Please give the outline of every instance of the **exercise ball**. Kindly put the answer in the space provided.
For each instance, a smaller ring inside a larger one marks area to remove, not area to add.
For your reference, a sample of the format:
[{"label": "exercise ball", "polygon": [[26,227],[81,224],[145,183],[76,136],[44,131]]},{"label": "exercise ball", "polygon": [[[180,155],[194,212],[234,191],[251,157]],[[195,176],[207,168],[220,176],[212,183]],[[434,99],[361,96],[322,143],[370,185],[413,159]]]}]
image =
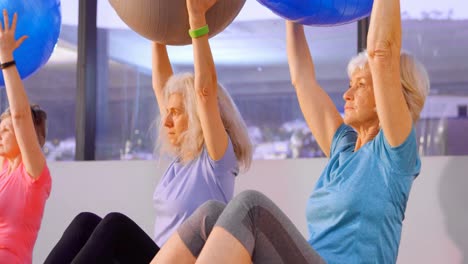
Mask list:
[{"label": "exercise ball", "polygon": [[[16,62],[17,68],[22,79],[28,77],[47,62],[51,55],[57,42],[60,31],[61,23],[60,0],[0,0],[0,11],[6,9],[8,13],[11,25],[14,13],[18,14],[17,27],[15,34],[15,40],[24,35],[28,36],[21,46],[14,51],[14,58]],[[4,81],[3,74],[0,74],[0,85],[4,87]],[[0,12],[0,18],[3,25],[3,12]]]},{"label": "exercise ball", "polygon": [[350,23],[363,18],[369,16],[372,9],[373,0],[256,0],[268,8],[273,12],[282,17],[289,20],[306,25],[325,26],[332,26]]},{"label": "exercise ball", "polygon": [[[121,19],[133,30],[148,39],[169,45],[186,45],[192,43],[190,36],[188,35],[189,25],[188,14],[186,6],[186,0],[108,0]],[[207,12],[206,17],[208,26],[210,30],[209,37],[213,37],[227,27],[234,19],[243,7],[245,0],[218,0],[216,4]]]}]

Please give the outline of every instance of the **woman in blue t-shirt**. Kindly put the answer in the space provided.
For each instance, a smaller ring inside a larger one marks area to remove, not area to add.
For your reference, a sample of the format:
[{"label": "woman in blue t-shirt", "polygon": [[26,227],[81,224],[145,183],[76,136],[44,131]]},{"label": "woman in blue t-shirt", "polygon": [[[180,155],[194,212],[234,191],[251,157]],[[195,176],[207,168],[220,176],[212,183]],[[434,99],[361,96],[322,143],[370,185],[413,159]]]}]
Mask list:
[{"label": "woman in blue t-shirt", "polygon": [[187,73],[174,76],[165,45],[153,42],[152,49],[153,88],[161,115],[158,145],[162,153],[168,153],[175,158],[166,171],[155,190],[153,197],[156,217],[154,230],[154,240],[150,237],[128,217],[119,213],[110,213],[103,219],[91,213],[81,213],[74,219],[48,257],[45,263],[114,263],[149,263],[160,248],[184,220],[190,216],[197,208],[207,201],[215,200],[225,204],[233,198],[235,176],[239,173],[239,168],[247,169],[250,165],[252,157],[252,148],[244,121],[233,101],[225,89],[217,83],[217,76],[207,36],[209,30],[203,17],[198,16],[197,7],[188,2],[188,9],[193,47],[195,74]]},{"label": "woman in blue t-shirt", "polygon": [[368,38],[368,50],[353,58],[348,65],[349,89],[344,93],[345,107],[344,118],[340,115],[332,101],[316,80],[313,63],[302,26],[287,21],[287,49],[292,81],[296,91],[303,114],[313,134],[329,161],[309,199],[306,211],[310,235],[308,242],[284,214],[267,198],[258,192],[250,191],[239,194],[226,206],[216,202],[209,202],[197,210],[168,241],[155,258],[153,263],[215,263],[374,263],[396,263],[403,219],[410,189],[413,181],[420,171],[420,159],[418,154],[414,124],[418,119],[428,91],[429,83],[426,71],[414,58],[401,52],[401,25],[399,0],[376,0],[373,7]]}]

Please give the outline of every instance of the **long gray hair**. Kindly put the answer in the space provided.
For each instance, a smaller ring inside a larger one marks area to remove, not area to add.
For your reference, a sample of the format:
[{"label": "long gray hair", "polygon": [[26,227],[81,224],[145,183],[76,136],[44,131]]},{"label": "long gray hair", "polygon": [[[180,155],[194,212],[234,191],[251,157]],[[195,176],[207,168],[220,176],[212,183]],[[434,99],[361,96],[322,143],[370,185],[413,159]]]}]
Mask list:
[{"label": "long gray hair", "polygon": [[[176,93],[182,94],[186,113],[188,117],[188,129],[180,136],[182,137],[180,146],[176,147],[169,143],[166,133],[164,133],[164,119],[159,116],[158,127],[159,132],[158,141],[158,146],[160,154],[168,154],[179,157],[184,163],[194,159],[199,156],[205,143],[200,121],[198,116],[197,107],[196,94],[194,86],[194,75],[190,73],[184,73],[172,76],[167,82],[164,89],[164,100],[167,102],[171,94]],[[222,121],[225,129],[232,143],[237,160],[242,169],[247,170],[250,166],[253,153],[252,146],[245,123],[232,99],[224,87],[218,84],[217,88],[217,97]]]}]

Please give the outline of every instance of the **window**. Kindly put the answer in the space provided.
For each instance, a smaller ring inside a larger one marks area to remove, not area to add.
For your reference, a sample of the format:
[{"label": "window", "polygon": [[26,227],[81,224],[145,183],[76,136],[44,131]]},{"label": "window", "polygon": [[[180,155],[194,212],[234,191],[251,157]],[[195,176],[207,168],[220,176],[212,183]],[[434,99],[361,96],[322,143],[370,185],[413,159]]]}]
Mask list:
[{"label": "window", "polygon": [[[220,82],[228,89],[247,123],[250,135],[255,147],[254,158],[261,159],[303,158],[323,156],[304,121],[290,79],[286,56],[285,30],[284,21],[254,1],[246,1],[244,8],[232,24],[221,33],[210,40]],[[420,153],[424,155],[468,155],[468,141],[461,139],[468,125],[467,111],[468,99],[468,17],[466,2],[454,0],[421,2],[417,0],[402,1],[403,48],[416,56],[427,67],[431,80],[431,92],[416,128],[418,136]],[[152,159],[156,136],[155,121],[159,114],[151,84],[151,58],[150,41],[140,36],[127,27],[115,13],[108,1],[98,1],[98,73],[96,144],[96,159]],[[78,1],[62,1],[63,25],[58,45],[49,63],[25,82],[31,101],[38,103],[49,112],[49,136],[45,151],[50,160],[64,160],[73,159],[75,146],[75,115],[77,20]],[[342,95],[348,85],[346,67],[350,58],[357,53],[357,23],[331,27],[305,27],[316,68],[316,75],[323,88],[328,92],[340,111],[344,109]],[[177,47],[168,47],[170,58],[175,72],[193,71],[192,46]],[[0,102],[5,106],[5,92],[0,90]]]},{"label": "window", "polygon": [[[58,42],[48,62],[33,74],[24,80],[24,85],[28,95],[30,102],[40,105],[47,113],[48,117],[47,124],[47,136],[44,151],[48,160],[73,160],[75,157],[75,120],[76,74],[76,65],[77,57],[76,53],[77,39],[77,10],[75,1],[62,1],[62,26]],[[0,89],[0,105],[3,111],[8,105],[8,103],[5,89]],[[18,19],[28,19],[23,16]]]},{"label": "window", "polygon": [[[284,21],[271,13],[254,1],[248,1],[236,20],[221,33],[210,40],[213,54],[217,68],[219,82],[228,89],[247,123],[255,149],[255,158],[263,159],[297,157],[314,157],[322,155],[305,124],[290,80],[286,54],[285,29]],[[97,135],[97,159],[150,159],[156,135],[153,122],[159,114],[151,86],[151,57],[150,42],[132,31],[120,21],[115,24],[103,22],[98,36],[107,40],[98,45],[106,49],[107,64],[106,80],[101,82],[100,93],[105,95],[99,100],[99,117]],[[357,49],[357,24],[353,23],[344,26],[323,28],[306,28],[316,65],[318,79],[340,106],[342,93],[347,86],[346,66],[349,58],[355,54]],[[191,45],[181,47],[167,47],[175,72],[193,71],[193,57]],[[102,5],[98,17],[104,17],[111,7]],[[114,20],[107,15],[106,21]]]},{"label": "window", "polygon": [[422,118],[417,126],[420,153],[424,155],[468,155],[468,145],[465,132],[468,125],[467,111],[468,99],[468,51],[468,15],[466,2],[450,0],[446,1],[430,1],[422,2],[415,0],[402,2],[403,49],[407,50],[418,58],[427,68],[431,81],[431,90],[422,113]]}]

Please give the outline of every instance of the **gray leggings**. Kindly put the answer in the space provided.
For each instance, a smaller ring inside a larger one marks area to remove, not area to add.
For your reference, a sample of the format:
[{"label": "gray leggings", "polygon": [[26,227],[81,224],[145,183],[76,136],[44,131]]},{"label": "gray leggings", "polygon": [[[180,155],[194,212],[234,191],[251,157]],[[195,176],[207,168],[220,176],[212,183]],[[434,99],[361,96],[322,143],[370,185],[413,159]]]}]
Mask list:
[{"label": "gray leggings", "polygon": [[268,263],[321,264],[325,262],[310,245],[289,219],[273,202],[260,192],[254,191],[245,191],[236,196],[228,205],[215,201],[207,202],[197,209],[178,229],[178,234],[195,257],[199,255],[210,233],[214,226],[222,227],[236,238],[248,251],[254,263]]}]

